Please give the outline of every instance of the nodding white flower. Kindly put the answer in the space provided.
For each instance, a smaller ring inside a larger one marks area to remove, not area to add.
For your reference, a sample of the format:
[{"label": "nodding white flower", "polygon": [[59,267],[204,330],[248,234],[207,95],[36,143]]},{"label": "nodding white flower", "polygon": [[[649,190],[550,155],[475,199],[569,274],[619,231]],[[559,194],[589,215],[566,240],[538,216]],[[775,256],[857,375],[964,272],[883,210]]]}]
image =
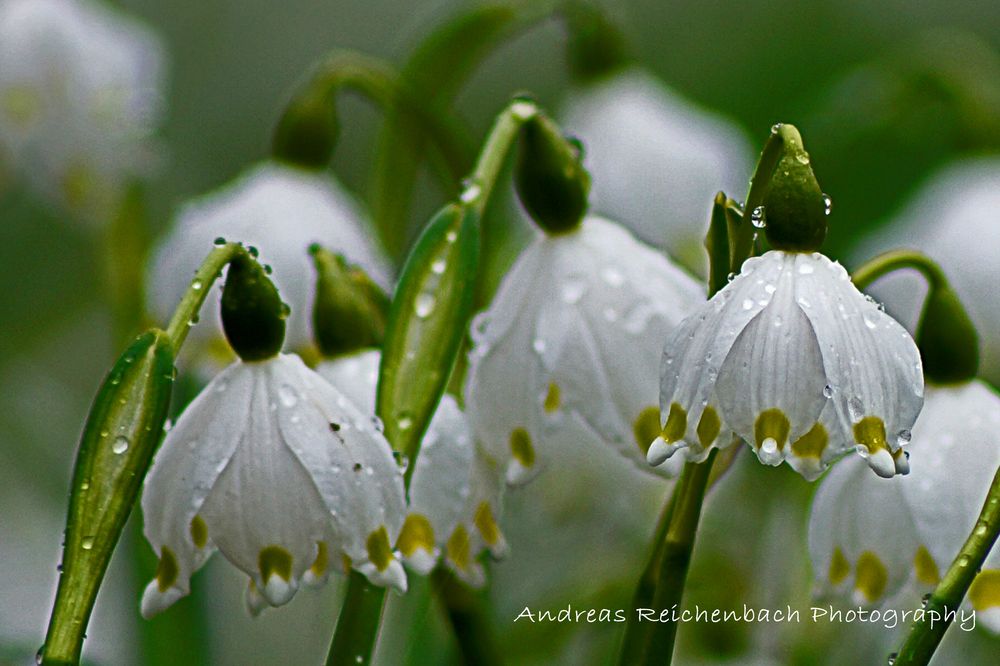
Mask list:
[{"label": "nodding white flower", "polygon": [[[338,186],[330,174],[312,172],[271,162],[265,162],[250,169],[234,182],[189,203],[183,208],[170,234],[157,249],[149,282],[149,299],[155,315],[167,318],[188,286],[191,276],[218,237],[256,247],[260,253],[260,261],[273,267],[272,279],[292,309],[288,324],[288,345],[295,349],[308,345],[316,278],[307,248],[314,242],[342,254],[352,263],[358,264],[382,287],[389,285],[391,271],[382,253],[369,235],[359,206],[347,192]],[[203,341],[207,335],[217,331],[217,313],[213,311],[211,325],[197,326],[192,334]]]},{"label": "nodding white flower", "polygon": [[[409,510],[397,544],[401,555],[408,565],[421,574],[428,574],[442,557],[459,578],[473,586],[481,586],[486,578],[477,557],[486,549],[496,558],[506,555],[507,543],[497,524],[501,506],[503,482],[498,465],[475,443],[468,422],[452,396],[445,394],[442,399],[424,437],[409,488]],[[374,413],[375,394],[380,356],[378,351],[369,350],[321,362],[316,369],[320,374],[346,391],[364,411]]]},{"label": "nodding white flower", "polygon": [[[660,427],[655,403],[657,370],[663,338],[705,298],[700,285],[663,255],[637,241],[626,229],[606,220],[592,216],[571,232],[551,235],[539,233],[504,278],[489,309],[473,322],[473,343],[466,389],[466,407],[478,437],[492,456],[505,464],[508,483],[525,482],[541,467],[537,446],[568,418],[586,425],[590,432],[645,469],[645,450]],[[680,464],[668,464],[656,472],[674,477]]]},{"label": "nodding white flower", "polygon": [[[886,482],[875,479],[860,469],[860,461],[844,460],[821,482],[813,502],[808,538],[815,575],[822,592],[850,594],[858,604],[882,604],[913,587],[920,593],[936,586],[974,527],[1000,462],[1000,396],[980,380],[957,385],[928,387],[925,406],[913,430],[912,450],[916,453],[911,476]],[[968,592],[967,603],[977,611],[978,619],[993,632],[1000,632],[1000,550],[994,549]]]},{"label": "nodding white flower", "polygon": [[[937,262],[948,276],[950,283],[968,309],[969,315],[982,337],[982,376],[1000,383],[1000,291],[994,287],[1000,280],[1000,243],[995,242],[997,211],[1000,207],[1000,158],[992,157],[958,162],[931,176],[927,183],[902,209],[896,217],[864,243],[857,257],[866,258],[878,252],[901,246],[918,247]],[[886,276],[873,285],[871,293],[887,303],[890,310],[902,323],[915,325],[923,303],[924,285],[919,277],[901,271]]]},{"label": "nodding white flower", "polygon": [[730,444],[730,430],[749,443],[764,464],[779,465],[783,460],[808,479],[814,479],[834,460],[853,447],[880,477],[906,472],[907,464],[902,448],[922,405],[923,379],[919,353],[910,335],[872,300],[857,291],[844,268],[821,254],[773,251],[747,261],[740,274],[673,332],[664,348],[661,386],[662,434],[649,449],[649,463],[658,464],[681,449],[689,460],[704,460],[711,448]]},{"label": "nodding white flower", "polygon": [[694,105],[639,68],[632,68],[583,86],[569,99],[563,114],[563,127],[581,138],[586,146],[585,163],[593,178],[593,210],[623,223],[640,238],[667,251],[686,266],[703,273],[707,270],[703,241],[714,195],[719,191],[743,191],[749,178],[753,153],[742,131],[730,122]]},{"label": "nodding white flower", "polygon": [[290,601],[300,583],[323,584],[330,569],[356,568],[373,582],[406,591],[406,575],[392,550],[406,514],[402,473],[375,421],[293,355],[279,355],[264,361],[235,363],[216,376],[187,408],[166,437],[147,477],[142,501],[146,537],[161,558],[155,579],[147,586],[142,601],[142,614],[149,618],[189,592],[189,578],[216,549],[250,577],[245,603],[254,616],[267,604],[278,606]]},{"label": "nodding white flower", "polygon": [[155,160],[150,139],[162,116],[163,49],[157,35],[140,23],[91,0],[6,0],[0,3],[0,154],[25,177],[28,184],[46,196],[93,219],[107,219],[129,180],[147,173]]}]

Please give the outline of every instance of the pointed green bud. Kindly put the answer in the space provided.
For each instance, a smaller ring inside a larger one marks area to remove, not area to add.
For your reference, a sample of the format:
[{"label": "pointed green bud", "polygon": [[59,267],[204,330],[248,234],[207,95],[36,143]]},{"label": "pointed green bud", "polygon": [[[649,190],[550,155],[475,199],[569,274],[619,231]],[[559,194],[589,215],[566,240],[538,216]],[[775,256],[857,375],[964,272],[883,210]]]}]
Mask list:
[{"label": "pointed green bud", "polygon": [[583,0],[567,2],[561,10],[565,16],[569,35],[567,42],[567,54],[570,74],[575,81],[585,83],[614,74],[626,66],[630,60],[627,54],[626,41],[622,32],[595,3]]},{"label": "pointed green bud", "polygon": [[323,169],[328,165],[332,157],[338,132],[338,124],[335,110],[330,93],[320,88],[315,90],[310,89],[294,98],[285,109],[274,130],[272,141],[272,156],[278,160],[309,169]]},{"label": "pointed green bud", "polygon": [[59,586],[42,656],[45,663],[78,663],[84,635],[98,589],[156,449],[162,437],[174,380],[173,343],[164,331],[153,329],[138,337],[124,352],[105,379],[92,405],[81,440],[74,468]]},{"label": "pointed green bud", "polygon": [[930,381],[941,384],[964,382],[972,379],[978,374],[979,358],[979,343],[977,331],[956,293],[948,284],[943,283],[930,286],[917,331],[916,340],[921,356],[925,377]]},{"label": "pointed green bud", "polygon": [[380,347],[384,338],[390,298],[360,268],[348,264],[342,256],[315,245],[310,248],[317,273],[317,286],[313,314],[314,338],[323,356],[331,357],[367,348]]},{"label": "pointed green bud", "polygon": [[814,175],[809,154],[805,151],[801,137],[794,125],[780,124],[771,129],[783,139],[782,154],[767,184],[761,207],[744,212],[756,227],[763,226],[769,243],[775,249],[797,252],[811,252],[819,250],[826,236],[827,226],[828,200],[822,191]]},{"label": "pointed green bud", "polygon": [[562,233],[576,228],[587,210],[590,178],[582,163],[582,152],[579,143],[568,139],[562,135],[557,125],[543,113],[539,112],[524,123],[520,131],[520,146],[515,173],[515,184],[521,202],[538,225],[550,233]]},{"label": "pointed green bud", "polygon": [[221,301],[221,314],[224,332],[231,347],[244,361],[257,361],[273,357],[280,352],[285,335],[286,321],[290,309],[281,300],[277,290],[261,265],[249,254],[239,254],[230,262]]}]

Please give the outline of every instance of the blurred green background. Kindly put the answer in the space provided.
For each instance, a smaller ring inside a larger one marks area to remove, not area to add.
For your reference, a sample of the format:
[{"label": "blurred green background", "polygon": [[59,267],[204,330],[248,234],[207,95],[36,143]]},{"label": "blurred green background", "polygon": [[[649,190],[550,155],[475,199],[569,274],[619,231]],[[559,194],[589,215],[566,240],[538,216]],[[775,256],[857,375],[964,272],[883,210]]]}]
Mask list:
[{"label": "blurred green background", "polygon": [[[932,170],[957,158],[1000,151],[1000,8],[994,0],[793,2],[776,0],[735,3],[625,0],[605,5],[609,15],[624,30],[636,58],[681,94],[738,122],[758,147],[774,121],[794,122],[803,132],[820,182],[834,200],[829,254],[843,256],[862,233],[884,222]],[[98,234],[48,207],[14,183],[0,195],[0,541],[6,573],[0,581],[0,661],[40,645],[54,588],[68,481],[77,439],[93,392],[113,357]],[[266,154],[270,130],[284,102],[315,60],[334,47],[358,49],[400,63],[418,40],[463,5],[457,2],[199,0],[127,0],[116,4],[159,30],[169,50],[168,114],[162,133],[168,160],[148,190],[153,232],[164,230],[175,207],[187,198],[217,187]],[[631,501],[610,501],[593,491],[580,498],[587,479],[611,493],[616,479],[635,479],[622,468],[598,468],[510,493],[504,524],[514,550],[509,560],[495,566],[496,629],[507,641],[514,663],[602,663],[613,653],[619,627],[512,624],[522,605],[619,607],[627,603],[665,489],[653,480],[637,481]],[[702,543],[726,543],[696,551],[690,598],[703,604],[784,603],[784,599],[808,600],[809,576],[803,524],[812,487],[785,469],[765,469],[739,458],[732,476],[709,503]],[[212,663],[312,663],[324,652],[337,605],[337,585],[299,595],[294,604],[254,622],[244,618],[236,574],[217,557],[195,581],[195,594],[212,616]],[[487,59],[458,97],[457,110],[479,138],[513,91],[530,90],[546,105],[557,109],[568,88],[563,24],[549,19],[512,38]],[[770,638],[753,637],[750,627],[699,626],[682,639],[690,661],[745,663],[840,663],[835,649],[853,629],[825,636],[778,628]],[[440,619],[416,593],[391,606],[381,659],[396,664],[404,654],[416,663],[435,663],[456,657]],[[100,663],[133,663],[139,595],[120,558],[112,564],[110,589],[101,599],[88,651]],[[380,113],[365,101],[344,95],[339,107],[342,128],[333,170],[363,200],[367,195]],[[430,180],[422,183],[413,215],[423,217],[444,200]],[[881,639],[868,630],[849,640],[881,650]]]}]

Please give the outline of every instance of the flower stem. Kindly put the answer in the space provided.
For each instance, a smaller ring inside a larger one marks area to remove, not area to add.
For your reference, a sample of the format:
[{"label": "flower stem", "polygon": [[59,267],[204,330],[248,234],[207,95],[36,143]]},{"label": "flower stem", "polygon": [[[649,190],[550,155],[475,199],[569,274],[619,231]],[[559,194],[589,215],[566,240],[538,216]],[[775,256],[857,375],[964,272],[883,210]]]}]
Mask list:
[{"label": "flower stem", "polygon": [[743,218],[732,241],[730,272],[738,273],[744,260],[752,254],[757,233],[757,229],[749,222],[754,210],[762,205],[773,174],[784,153],[786,142],[797,142],[801,145],[801,138],[794,127],[780,124],[773,127],[756,165],[743,209]]},{"label": "flower stem", "polygon": [[1000,534],[1000,469],[998,469],[985,502],[975,526],[938,586],[930,596],[924,609],[925,613],[919,621],[914,622],[906,639],[894,660],[895,666],[911,666],[928,664],[950,625],[966,594]]},{"label": "flower stem", "polygon": [[516,98],[497,117],[471,174],[467,181],[468,185],[462,196],[463,200],[472,205],[481,218],[484,212],[494,186],[512,145],[518,136],[522,125],[538,113],[538,109],[534,102],[524,98]]},{"label": "flower stem", "polygon": [[346,595],[325,666],[364,666],[370,663],[382,616],[386,594],[385,589],[371,584],[364,576],[356,571],[351,571],[349,578]]},{"label": "flower stem", "polygon": [[448,617],[461,654],[463,663],[481,666],[498,666],[503,663],[488,617],[484,610],[482,597],[460,581],[449,571],[439,565],[432,574],[434,589]]},{"label": "flower stem", "polygon": [[919,252],[911,250],[894,250],[874,257],[856,270],[852,275],[852,281],[859,290],[866,287],[879,278],[893,271],[906,268],[911,268],[919,271],[925,278],[932,289],[948,283],[939,266],[927,256]]}]

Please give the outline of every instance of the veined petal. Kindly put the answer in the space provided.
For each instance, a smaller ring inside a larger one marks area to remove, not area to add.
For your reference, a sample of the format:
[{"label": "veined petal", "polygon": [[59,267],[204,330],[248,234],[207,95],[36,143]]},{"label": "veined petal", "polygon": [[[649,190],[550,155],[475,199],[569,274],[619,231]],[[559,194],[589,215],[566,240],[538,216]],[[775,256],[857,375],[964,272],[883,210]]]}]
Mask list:
[{"label": "veined petal", "polygon": [[332,359],[325,359],[316,366],[316,372],[342,393],[364,414],[375,415],[375,398],[380,362],[380,352],[375,348]]},{"label": "veined petal", "polygon": [[914,342],[905,329],[856,289],[843,267],[820,254],[796,256],[796,299],[811,322],[820,345],[836,420],[832,419],[829,445],[834,452],[843,452],[856,444],[878,475],[891,476],[896,473],[895,462],[900,446],[908,440],[910,431],[923,403],[923,379],[919,353]]},{"label": "veined petal", "polygon": [[771,300],[738,335],[719,371],[716,390],[725,420],[732,429],[753,447],[762,463],[776,465],[792,453],[792,444],[812,429],[827,401],[823,391],[826,383],[821,352],[810,322],[794,299],[794,255],[785,255],[783,268],[771,287],[775,290]]}]

